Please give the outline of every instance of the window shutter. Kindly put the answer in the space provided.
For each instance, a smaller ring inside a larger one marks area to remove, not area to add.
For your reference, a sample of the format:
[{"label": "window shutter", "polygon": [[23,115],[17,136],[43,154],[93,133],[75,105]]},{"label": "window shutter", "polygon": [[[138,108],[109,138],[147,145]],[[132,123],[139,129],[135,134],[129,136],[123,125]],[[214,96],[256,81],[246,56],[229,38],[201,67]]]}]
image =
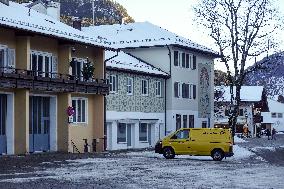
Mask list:
[{"label": "window shutter", "polygon": [[185,98],[189,98],[189,84],[186,84],[185,87]]},{"label": "window shutter", "polygon": [[57,56],[52,56],[52,62],[51,66],[52,78],[56,78],[57,76],[57,74],[55,74],[59,72],[57,71],[58,65],[58,60]]},{"label": "window shutter", "polygon": [[175,82],[174,85],[174,96],[178,98],[179,97],[178,94],[178,87],[179,83],[177,82]]},{"label": "window shutter", "polygon": [[190,61],[189,58],[189,54],[186,54],[186,68],[189,68]]},{"label": "window shutter", "polygon": [[196,85],[193,85],[193,99],[196,99]]},{"label": "window shutter", "polygon": [[182,67],[185,68],[185,53],[182,53]]},{"label": "window shutter", "polygon": [[196,68],[196,57],[197,56],[193,55],[193,68],[191,69],[195,70]]}]

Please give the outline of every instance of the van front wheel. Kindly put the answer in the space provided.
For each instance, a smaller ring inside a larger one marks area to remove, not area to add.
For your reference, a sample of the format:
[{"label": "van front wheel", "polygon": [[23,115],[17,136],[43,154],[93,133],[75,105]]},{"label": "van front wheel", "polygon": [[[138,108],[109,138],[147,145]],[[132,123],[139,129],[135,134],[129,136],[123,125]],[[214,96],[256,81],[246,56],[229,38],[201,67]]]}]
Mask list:
[{"label": "van front wheel", "polygon": [[214,161],[220,161],[224,158],[224,154],[222,150],[218,149],[217,149],[213,151],[211,155]]},{"label": "van front wheel", "polygon": [[167,159],[173,159],[175,156],[174,150],[173,149],[169,147],[165,147],[163,150],[163,156]]}]

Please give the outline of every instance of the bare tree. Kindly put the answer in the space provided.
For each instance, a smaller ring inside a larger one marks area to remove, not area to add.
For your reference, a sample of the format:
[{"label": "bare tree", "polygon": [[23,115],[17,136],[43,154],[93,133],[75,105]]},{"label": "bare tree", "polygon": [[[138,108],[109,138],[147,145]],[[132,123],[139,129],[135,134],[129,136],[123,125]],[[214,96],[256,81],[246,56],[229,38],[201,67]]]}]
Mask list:
[{"label": "bare tree", "polygon": [[199,3],[194,8],[197,23],[205,27],[219,49],[220,59],[225,65],[227,70],[227,78],[229,82],[231,97],[229,123],[232,127],[233,135],[234,137],[240,101],[240,91],[244,81],[245,75],[254,70],[246,70],[248,58],[257,56],[267,51],[268,42],[272,48],[276,43],[273,40],[273,36],[279,28],[281,20],[279,14],[272,0],[199,0]]}]

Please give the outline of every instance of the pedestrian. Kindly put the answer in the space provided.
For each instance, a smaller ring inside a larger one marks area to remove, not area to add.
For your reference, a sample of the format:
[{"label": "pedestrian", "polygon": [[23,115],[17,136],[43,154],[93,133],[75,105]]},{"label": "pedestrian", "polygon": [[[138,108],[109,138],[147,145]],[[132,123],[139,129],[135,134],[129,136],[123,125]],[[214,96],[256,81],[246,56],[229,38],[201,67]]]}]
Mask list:
[{"label": "pedestrian", "polygon": [[274,127],[272,130],[272,135],[271,140],[274,140],[272,139],[276,140],[276,133],[277,133]]},{"label": "pedestrian", "polygon": [[269,141],[270,139],[271,133],[270,129],[267,128],[266,131],[266,135],[268,138]]}]

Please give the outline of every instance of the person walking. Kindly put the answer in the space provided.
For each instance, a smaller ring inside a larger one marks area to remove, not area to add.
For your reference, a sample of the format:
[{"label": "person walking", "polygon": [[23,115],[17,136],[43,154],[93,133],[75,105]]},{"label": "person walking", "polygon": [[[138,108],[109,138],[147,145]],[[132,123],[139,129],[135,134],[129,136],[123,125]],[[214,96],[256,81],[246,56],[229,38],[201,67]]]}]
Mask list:
[{"label": "person walking", "polygon": [[268,138],[269,141],[270,139],[271,133],[270,129],[267,128],[266,131],[266,135]]},{"label": "person walking", "polygon": [[272,130],[272,133],[271,140],[274,140],[272,139],[276,140],[276,133],[277,133],[274,127]]}]

